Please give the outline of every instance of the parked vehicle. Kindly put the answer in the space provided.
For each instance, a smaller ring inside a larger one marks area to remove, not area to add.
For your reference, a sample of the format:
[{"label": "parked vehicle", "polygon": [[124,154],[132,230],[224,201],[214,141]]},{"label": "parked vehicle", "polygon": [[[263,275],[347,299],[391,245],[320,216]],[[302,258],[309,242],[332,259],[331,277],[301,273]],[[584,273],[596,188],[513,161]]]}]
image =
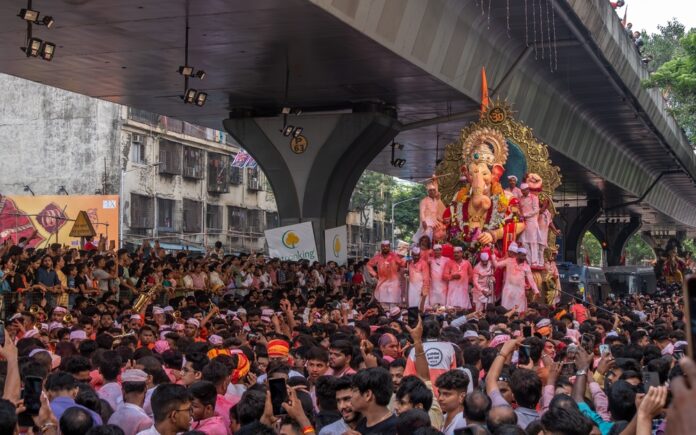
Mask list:
[{"label": "parked vehicle", "polygon": [[579,296],[584,300],[588,300],[596,303],[604,300],[612,291],[602,268],[589,266],[579,265],[568,262],[562,262],[557,265],[559,272],[559,276],[561,283],[561,303],[565,303],[570,302],[573,297]]},{"label": "parked vehicle", "polygon": [[604,273],[612,289],[612,293],[618,297],[636,294],[654,294],[657,289],[657,279],[653,267],[637,266],[614,266],[604,268]]}]

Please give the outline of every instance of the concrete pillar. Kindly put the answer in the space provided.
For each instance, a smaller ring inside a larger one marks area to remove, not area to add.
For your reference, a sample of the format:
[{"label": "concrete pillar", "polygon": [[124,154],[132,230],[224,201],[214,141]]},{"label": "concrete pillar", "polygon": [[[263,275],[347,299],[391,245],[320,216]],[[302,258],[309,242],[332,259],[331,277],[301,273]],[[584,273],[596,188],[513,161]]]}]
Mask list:
[{"label": "concrete pillar", "polygon": [[564,239],[563,248],[563,259],[568,262],[577,263],[580,257],[578,254],[583,236],[600,215],[602,210],[601,199],[589,199],[586,206],[581,208],[573,208],[574,210],[565,212],[563,216],[566,223],[563,229],[563,235]]},{"label": "concrete pillar", "polygon": [[308,145],[304,153],[298,154],[292,150],[290,144],[292,137],[287,137],[282,134],[284,123],[283,117],[245,118],[231,118],[222,122],[225,128],[245,150],[249,152],[263,169],[273,189],[277,204],[281,226],[309,221],[313,223],[319,256],[324,260],[324,230],[345,224],[352,192],[362,173],[383,148],[398,134],[398,121],[393,117],[380,113],[350,113],[345,114],[288,116],[287,124],[303,128],[302,136],[307,139]]},{"label": "concrete pillar", "polygon": [[603,244],[604,256],[608,266],[616,266],[620,265],[623,250],[629,238],[633,236],[640,228],[642,224],[640,216],[632,216],[628,223],[605,223],[601,224],[595,223],[591,226],[590,230],[595,237]]}]

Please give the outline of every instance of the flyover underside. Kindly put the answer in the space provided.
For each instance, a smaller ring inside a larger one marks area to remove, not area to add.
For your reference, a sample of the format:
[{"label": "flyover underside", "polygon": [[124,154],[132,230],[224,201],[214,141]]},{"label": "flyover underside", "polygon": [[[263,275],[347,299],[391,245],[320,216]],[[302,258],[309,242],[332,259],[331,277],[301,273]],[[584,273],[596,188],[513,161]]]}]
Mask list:
[{"label": "flyover underside", "polygon": [[[622,31],[614,27],[618,20],[607,6],[598,1],[553,2],[556,26],[558,71],[549,72],[549,59],[541,59],[539,43],[532,57],[525,43],[524,15],[520,20],[521,1],[510,4],[513,25],[507,31],[503,15],[497,15],[490,21],[473,2],[448,2],[443,0],[391,2],[312,0],[317,5],[346,23],[459,91],[471,100],[478,100],[480,90],[479,68],[484,64],[489,74],[489,85],[499,96],[512,102],[518,118],[534,128],[537,136],[558,152],[632,195],[640,196],[648,189],[660,172],[679,168],[688,173],[695,171],[694,157],[674,121],[668,116],[655,91],[648,92],[640,88],[640,75],[635,72],[637,60]],[[696,226],[696,204],[692,180],[686,175],[663,177],[645,197],[644,202],[681,223],[692,227]],[[598,39],[605,51],[614,50],[612,62],[628,63],[616,77],[608,77],[612,66],[597,59],[596,46],[589,47],[569,20],[578,18],[573,14],[583,14],[583,20],[592,22],[590,38],[602,31],[609,35]],[[432,165],[435,159],[418,155],[410,156],[406,149],[407,160]],[[622,93],[616,82],[624,79],[630,91],[639,96],[638,100]],[[593,92],[587,103],[579,93],[589,89]],[[645,145],[638,154],[630,149],[639,141]],[[403,170],[393,169],[390,173],[408,177]],[[648,107],[648,112],[642,111],[635,104]],[[572,75],[575,69],[581,70],[581,76]],[[666,142],[676,151],[668,152]],[[399,136],[408,142],[408,133]],[[633,70],[634,79],[627,80]]]}]

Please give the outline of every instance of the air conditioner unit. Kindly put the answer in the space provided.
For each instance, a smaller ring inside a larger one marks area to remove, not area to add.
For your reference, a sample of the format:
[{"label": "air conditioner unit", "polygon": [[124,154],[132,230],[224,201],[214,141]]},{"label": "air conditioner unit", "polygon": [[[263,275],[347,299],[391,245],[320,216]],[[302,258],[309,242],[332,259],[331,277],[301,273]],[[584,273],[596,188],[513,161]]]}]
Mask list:
[{"label": "air conditioner unit", "polygon": [[131,136],[131,142],[134,143],[142,144],[144,141],[144,137],[142,134],[134,133]]}]

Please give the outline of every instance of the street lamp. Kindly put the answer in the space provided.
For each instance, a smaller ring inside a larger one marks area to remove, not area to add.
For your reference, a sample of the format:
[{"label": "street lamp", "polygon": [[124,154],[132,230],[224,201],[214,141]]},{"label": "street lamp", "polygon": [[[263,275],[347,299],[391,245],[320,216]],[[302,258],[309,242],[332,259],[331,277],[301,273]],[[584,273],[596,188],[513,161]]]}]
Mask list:
[{"label": "street lamp", "polygon": [[395,247],[395,235],[394,231],[395,227],[394,215],[395,207],[399,204],[416,200],[422,198],[419,196],[415,197],[414,197],[399,201],[392,203],[391,208],[391,213],[392,235],[392,247]]},{"label": "street lamp", "polygon": [[163,162],[156,162],[154,163],[148,164],[141,166],[137,166],[127,170],[124,168],[121,172],[120,184],[119,197],[119,213],[120,217],[119,232],[119,246],[122,247],[123,241],[124,212],[124,203],[123,199],[125,174],[138,170],[148,169],[160,166]]}]

